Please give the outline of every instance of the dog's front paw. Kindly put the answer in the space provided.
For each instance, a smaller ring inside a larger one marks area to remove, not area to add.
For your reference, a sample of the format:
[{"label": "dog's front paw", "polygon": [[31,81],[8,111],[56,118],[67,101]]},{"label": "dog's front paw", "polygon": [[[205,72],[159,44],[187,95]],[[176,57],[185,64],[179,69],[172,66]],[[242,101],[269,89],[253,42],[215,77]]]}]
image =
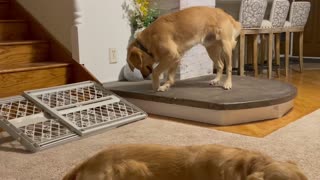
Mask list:
[{"label": "dog's front paw", "polygon": [[164,92],[169,90],[169,86],[165,85],[161,86],[160,86],[157,91],[160,92]]},{"label": "dog's front paw", "polygon": [[210,81],[210,85],[211,85],[215,86],[220,84],[220,80],[218,79],[214,79]]},{"label": "dog's front paw", "polygon": [[153,85],[152,87],[154,92],[157,92],[159,88],[159,85]]},{"label": "dog's front paw", "polygon": [[223,88],[226,90],[230,90],[232,87],[232,82],[230,81],[226,81],[224,84]]}]

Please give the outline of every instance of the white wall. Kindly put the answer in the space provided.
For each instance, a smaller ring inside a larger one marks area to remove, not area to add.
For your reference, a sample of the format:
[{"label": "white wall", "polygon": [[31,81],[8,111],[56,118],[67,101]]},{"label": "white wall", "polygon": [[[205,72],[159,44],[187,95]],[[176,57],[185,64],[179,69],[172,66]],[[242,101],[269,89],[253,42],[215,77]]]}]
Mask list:
[{"label": "white wall", "polygon": [[[81,0],[82,18],[83,25],[81,27],[80,47],[81,63],[84,63],[91,73],[92,73],[102,82],[115,81],[119,79],[119,75],[122,68],[126,62],[126,50],[131,33],[131,30],[127,20],[124,16],[124,11],[122,8],[122,4],[125,0],[97,0],[93,1],[85,0]],[[64,45],[67,49],[71,51],[71,28],[73,24],[73,2],[70,0],[18,0],[26,9],[44,25],[54,37]],[[116,48],[118,53],[118,63],[114,64],[109,64],[109,48]]]},{"label": "white wall", "polygon": [[196,6],[200,6],[202,5],[206,6],[209,4],[214,7],[215,5],[216,0],[182,0],[184,1],[176,0],[150,0],[151,4],[154,5],[160,9],[161,14],[164,14],[172,12],[177,11],[186,7]]},{"label": "white wall", "polygon": [[72,25],[73,21],[73,4],[71,0],[16,0],[21,4],[35,17],[36,17],[39,22],[46,27],[49,32],[69,50],[71,51],[70,29]]},{"label": "white wall", "polygon": [[[128,43],[131,35],[131,29],[128,21],[125,16],[125,12],[122,7],[124,0],[96,0],[94,1],[82,0],[81,5],[83,13],[83,33],[81,34],[80,49],[81,60],[90,71],[102,82],[118,81],[122,67],[126,64],[126,55]],[[118,62],[115,64],[109,64],[109,48],[116,48],[118,57],[117,56]]]}]

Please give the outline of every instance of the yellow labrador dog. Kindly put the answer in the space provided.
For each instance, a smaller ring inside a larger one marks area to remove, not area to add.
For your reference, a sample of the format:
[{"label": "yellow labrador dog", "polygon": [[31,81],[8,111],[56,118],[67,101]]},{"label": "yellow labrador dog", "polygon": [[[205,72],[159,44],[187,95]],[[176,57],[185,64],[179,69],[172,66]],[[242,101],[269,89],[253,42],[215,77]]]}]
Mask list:
[{"label": "yellow labrador dog", "polygon": [[[210,83],[214,85],[219,83],[223,72],[224,65],[222,57],[225,59],[226,66],[227,78],[223,86],[226,89],[232,89],[232,51],[236,44],[236,39],[239,35],[241,28],[240,23],[236,21],[229,15],[222,10],[217,8],[203,7],[192,7],[177,12],[166,15],[160,17],[147,28],[137,35],[136,39],[128,46],[127,60],[128,64],[132,71],[136,68],[140,70],[143,76],[146,77],[152,73],[153,90],[158,91],[167,91],[174,83],[176,70],[180,60],[186,51],[198,44],[205,46],[210,57],[214,62],[217,69],[217,75]],[[168,72],[168,80],[160,87],[159,75],[166,71]],[[154,69],[153,66],[155,63],[159,63]]]},{"label": "yellow labrador dog", "polygon": [[65,176],[63,180],[307,180],[306,176],[301,172],[295,164],[288,162],[280,162],[273,159],[260,153],[241,149],[216,145],[182,146],[150,145],[119,145],[105,150],[88,159],[76,167]]}]

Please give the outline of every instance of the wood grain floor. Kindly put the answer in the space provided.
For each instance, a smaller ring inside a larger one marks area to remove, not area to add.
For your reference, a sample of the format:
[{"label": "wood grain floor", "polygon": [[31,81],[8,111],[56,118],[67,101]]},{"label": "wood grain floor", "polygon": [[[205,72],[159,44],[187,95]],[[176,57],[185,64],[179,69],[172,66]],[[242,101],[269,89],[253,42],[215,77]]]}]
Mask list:
[{"label": "wood grain floor", "polygon": [[277,119],[268,120],[257,122],[244,124],[240,125],[226,126],[217,126],[199,123],[171,118],[163,117],[159,116],[151,115],[152,119],[161,120],[166,120],[189,124],[228,132],[257,137],[263,137],[282,127],[283,127],[316,110],[320,107],[320,97],[319,93],[320,85],[320,70],[306,70],[302,73],[291,70],[287,79],[282,75],[278,80],[290,83],[296,86],[298,90],[298,94],[294,101],[294,107],[288,114],[281,118]]}]

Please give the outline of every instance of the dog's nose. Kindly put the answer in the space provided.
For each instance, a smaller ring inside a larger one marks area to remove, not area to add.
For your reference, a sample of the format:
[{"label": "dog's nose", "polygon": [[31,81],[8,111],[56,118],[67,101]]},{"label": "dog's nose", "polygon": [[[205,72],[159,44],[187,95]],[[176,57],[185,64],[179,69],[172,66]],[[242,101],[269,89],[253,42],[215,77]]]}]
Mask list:
[{"label": "dog's nose", "polygon": [[149,75],[143,75],[143,77],[145,80],[148,76]]},{"label": "dog's nose", "polygon": [[148,75],[144,74],[143,77],[144,79],[148,78],[151,74],[146,74]]}]

